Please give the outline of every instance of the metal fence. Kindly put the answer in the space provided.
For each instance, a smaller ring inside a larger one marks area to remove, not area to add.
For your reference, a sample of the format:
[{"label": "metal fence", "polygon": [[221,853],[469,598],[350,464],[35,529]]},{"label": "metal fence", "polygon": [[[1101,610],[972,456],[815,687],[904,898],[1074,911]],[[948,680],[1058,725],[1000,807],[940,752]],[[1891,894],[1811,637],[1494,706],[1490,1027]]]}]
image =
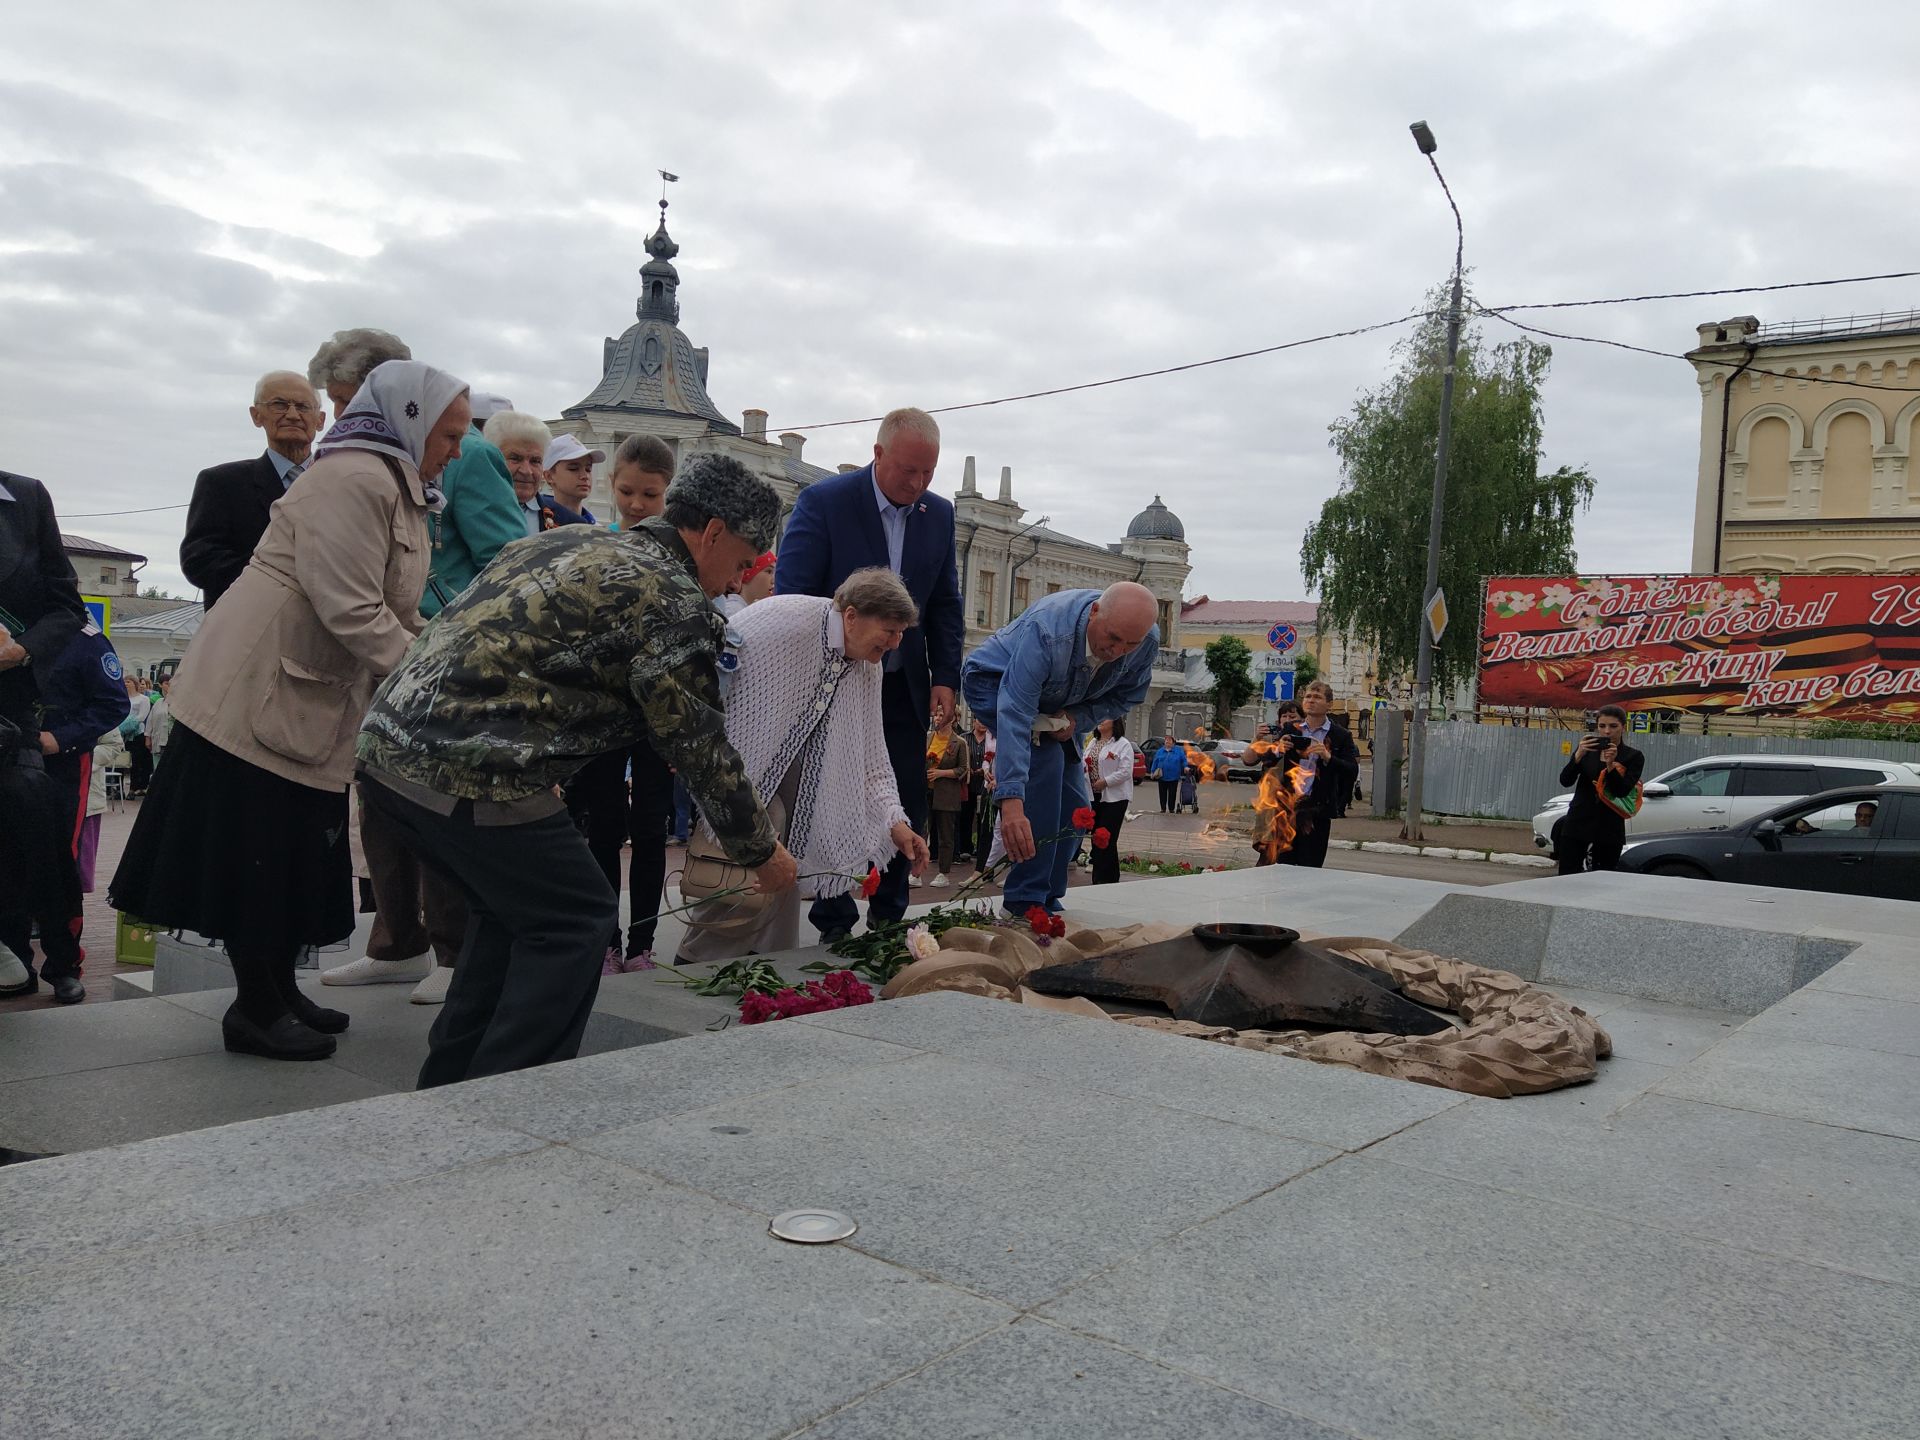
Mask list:
[{"label": "metal fence", "polygon": [[[1564,792],[1558,777],[1568,755],[1565,747],[1577,742],[1581,732],[1522,728],[1464,722],[1430,724],[1423,800],[1426,811],[1439,814],[1512,818],[1531,818],[1549,796]],[[1920,764],[1920,745],[1886,741],[1818,739],[1792,737],[1635,734],[1628,741],[1645,754],[1647,779],[1690,760],[1718,754],[1781,754],[1873,757]]]}]

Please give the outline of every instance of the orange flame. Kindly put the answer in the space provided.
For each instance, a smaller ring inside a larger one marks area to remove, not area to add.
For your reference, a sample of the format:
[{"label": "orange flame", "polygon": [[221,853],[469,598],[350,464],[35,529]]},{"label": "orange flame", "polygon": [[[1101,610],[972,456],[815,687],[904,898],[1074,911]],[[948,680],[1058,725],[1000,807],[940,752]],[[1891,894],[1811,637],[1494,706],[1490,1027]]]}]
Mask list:
[{"label": "orange flame", "polygon": [[1298,801],[1305,787],[1306,777],[1303,768],[1283,762],[1264,770],[1254,802],[1255,815],[1254,848],[1260,852],[1263,865],[1276,863],[1280,855],[1291,849],[1302,827],[1296,812]]},{"label": "orange flame", "polygon": [[1190,745],[1182,745],[1188,762],[1198,770],[1200,781],[1210,781],[1214,778],[1215,764],[1212,756]]}]

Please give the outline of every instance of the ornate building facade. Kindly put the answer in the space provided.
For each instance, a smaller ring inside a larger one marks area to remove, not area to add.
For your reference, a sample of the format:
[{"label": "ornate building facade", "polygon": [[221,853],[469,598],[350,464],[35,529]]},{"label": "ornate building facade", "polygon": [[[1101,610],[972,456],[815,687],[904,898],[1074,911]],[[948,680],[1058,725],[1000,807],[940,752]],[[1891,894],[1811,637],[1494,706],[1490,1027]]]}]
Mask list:
[{"label": "ornate building facade", "polygon": [[[556,434],[569,433],[611,454],[631,434],[652,434],[666,441],[681,461],[703,452],[728,454],[771,483],[789,510],[801,488],[855,465],[827,469],[801,458],[806,438],[792,432],[767,440],[767,412],[748,408],[740,425],[728,420],[709,395],[709,355],[680,329],[679,277],[672,263],[680,248],[667,233],[663,199],[659,226],[648,239],[634,324],[603,343],[601,380],[586,396],[549,423]],[[1030,522],[1013,494],[1011,467],[1003,467],[994,497],[978,489],[976,457],[966,455],[955,503],[957,567],[964,600],[969,650],[1039,597],[1069,588],[1102,588],[1120,579],[1146,584],[1158,600],[1164,657],[1148,700],[1131,720],[1138,734],[1168,689],[1185,683],[1178,636],[1182,591],[1192,567],[1183,525],[1158,497],[1135,517],[1122,540],[1102,544],[1051,530],[1045,516]],[[611,516],[610,462],[597,466],[589,506],[598,515]],[[860,462],[870,453],[870,437],[861,437]]]},{"label": "ornate building facade", "polygon": [[1920,571],[1920,470],[1915,467],[1915,448],[1920,439],[1920,312],[1861,320],[1794,322],[1766,325],[1749,315],[1699,327],[1700,345],[1687,356],[1696,366],[1702,399],[1701,442],[1691,563],[1694,573],[1860,573]]}]

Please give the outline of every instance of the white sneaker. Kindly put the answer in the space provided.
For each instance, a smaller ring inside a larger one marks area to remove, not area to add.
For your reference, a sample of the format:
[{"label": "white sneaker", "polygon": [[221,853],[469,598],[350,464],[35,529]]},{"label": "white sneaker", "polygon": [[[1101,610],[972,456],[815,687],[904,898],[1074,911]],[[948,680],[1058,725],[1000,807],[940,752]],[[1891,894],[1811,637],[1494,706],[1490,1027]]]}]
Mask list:
[{"label": "white sneaker", "polygon": [[908,881],[910,887],[918,888],[925,883],[919,875],[910,873]]},{"label": "white sneaker", "polygon": [[322,984],[340,986],[398,983],[412,984],[427,979],[435,964],[432,952],[427,952],[406,960],[386,962],[367,956],[323,972],[320,977]]},{"label": "white sneaker", "polygon": [[0,944],[0,994],[16,991],[24,992],[31,983],[32,977],[26,966],[19,956],[8,947]]},{"label": "white sneaker", "polygon": [[445,1001],[453,973],[452,967],[441,966],[436,963],[430,972],[412,991],[409,998],[412,1004],[429,1005],[440,1004]]},{"label": "white sneaker", "polygon": [[942,873],[936,873],[928,883],[933,888],[943,888],[948,886],[950,882],[946,874]]}]

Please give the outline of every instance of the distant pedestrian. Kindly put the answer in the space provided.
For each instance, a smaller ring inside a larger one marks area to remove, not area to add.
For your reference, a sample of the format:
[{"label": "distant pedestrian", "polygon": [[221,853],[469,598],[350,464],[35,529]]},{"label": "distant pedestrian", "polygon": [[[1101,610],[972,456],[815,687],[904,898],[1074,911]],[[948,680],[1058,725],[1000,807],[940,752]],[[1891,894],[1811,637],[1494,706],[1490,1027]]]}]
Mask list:
[{"label": "distant pedestrian", "polygon": [[1176,813],[1180,804],[1180,784],[1187,765],[1187,758],[1184,747],[1177,743],[1169,729],[1163,736],[1149,763],[1149,774],[1157,781],[1160,813]]},{"label": "distant pedestrian", "polygon": [[[1092,854],[1092,884],[1111,884],[1119,881],[1119,857],[1118,840],[1133,800],[1135,748],[1127,738],[1124,716],[1102,720],[1090,751],[1095,829]],[[1099,844],[1101,830],[1106,831],[1106,845]]]},{"label": "distant pedestrian", "polygon": [[952,715],[943,715],[936,724],[928,743],[926,776],[930,794],[929,807],[936,872],[930,883],[937,888],[948,885],[959,842],[959,820],[965,805],[971,767],[970,748],[966,740],[956,733]]},{"label": "distant pedestrian", "polygon": [[1605,871],[1616,869],[1625,840],[1627,819],[1638,810],[1645,755],[1625,742],[1627,713],[1618,705],[1605,705],[1596,713],[1594,732],[1583,736],[1560,774],[1560,783],[1574,789],[1568,811],[1555,827],[1555,858],[1559,875],[1576,874],[1586,869]]},{"label": "distant pedestrian", "polygon": [[128,757],[127,794],[134,799],[144,795],[152,775],[152,752],[145,737],[145,724],[151,705],[145,682],[130,674],[124,679],[129,705],[129,713],[119,729]]},{"label": "distant pedestrian", "polygon": [[1276,863],[1317,868],[1324,866],[1333,820],[1345,816],[1359,770],[1358,750],[1347,730],[1329,715],[1334,692],[1326,681],[1314,680],[1301,691],[1299,734],[1307,743],[1299,761],[1295,787],[1301,792],[1294,811],[1295,834],[1291,847],[1278,855]]}]

